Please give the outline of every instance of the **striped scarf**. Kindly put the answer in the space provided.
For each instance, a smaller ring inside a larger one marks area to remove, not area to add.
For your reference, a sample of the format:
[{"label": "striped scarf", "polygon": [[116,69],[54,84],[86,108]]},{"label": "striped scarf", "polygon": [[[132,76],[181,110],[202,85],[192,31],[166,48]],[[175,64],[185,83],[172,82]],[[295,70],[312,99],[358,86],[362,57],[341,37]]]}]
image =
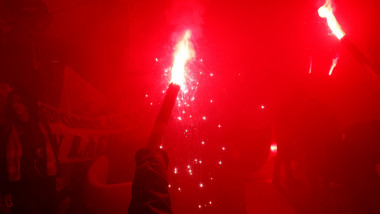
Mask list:
[{"label": "striped scarf", "polygon": [[[8,177],[9,181],[21,181],[21,176],[20,162],[22,155],[22,147],[20,141],[19,135],[15,126],[12,124],[12,129],[8,141],[6,157],[7,161],[7,165]],[[48,136],[48,133],[41,123],[39,123],[40,128],[45,139],[46,147],[46,161],[47,165],[46,170],[48,176],[52,176],[56,175],[57,171],[57,163],[55,155],[52,148],[50,140]]]}]

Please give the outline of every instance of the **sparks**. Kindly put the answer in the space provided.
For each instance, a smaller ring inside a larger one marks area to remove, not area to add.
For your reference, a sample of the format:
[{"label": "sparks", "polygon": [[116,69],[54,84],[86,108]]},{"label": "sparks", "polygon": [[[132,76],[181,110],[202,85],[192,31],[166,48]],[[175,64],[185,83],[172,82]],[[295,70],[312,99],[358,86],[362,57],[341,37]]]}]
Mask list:
[{"label": "sparks", "polygon": [[309,74],[313,73],[312,72],[312,57],[310,57],[310,63],[309,70]]},{"label": "sparks", "polygon": [[332,64],[330,69],[329,74],[331,76],[333,71],[336,66],[339,59],[339,57],[337,57],[332,60]]},{"label": "sparks", "polygon": [[328,19],[327,20],[327,22],[329,27],[333,33],[339,40],[343,38],[345,36],[345,32],[344,32],[336,19],[336,18],[333,12],[332,4],[332,0],[326,0],[326,2],[323,6],[318,9],[318,13],[320,17]]},{"label": "sparks", "polygon": [[193,58],[194,58],[195,54],[194,50],[193,50],[191,42],[189,41],[191,36],[191,31],[187,30],[184,35],[181,39],[177,44],[175,49],[174,58],[172,69],[172,75],[171,82],[180,85],[183,90],[185,86],[184,84],[185,80],[185,67],[187,62]]}]

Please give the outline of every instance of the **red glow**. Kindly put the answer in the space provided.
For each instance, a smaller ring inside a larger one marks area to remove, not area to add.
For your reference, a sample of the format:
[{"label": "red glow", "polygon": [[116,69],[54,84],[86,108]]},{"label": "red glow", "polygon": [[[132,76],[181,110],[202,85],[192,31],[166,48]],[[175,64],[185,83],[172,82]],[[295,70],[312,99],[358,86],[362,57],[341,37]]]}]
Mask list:
[{"label": "red glow", "polygon": [[339,40],[343,38],[345,34],[338,22],[333,12],[332,4],[332,0],[326,0],[326,2],[323,6],[319,8],[318,12],[320,17],[328,19],[327,20],[327,22],[329,27],[333,33]]}]

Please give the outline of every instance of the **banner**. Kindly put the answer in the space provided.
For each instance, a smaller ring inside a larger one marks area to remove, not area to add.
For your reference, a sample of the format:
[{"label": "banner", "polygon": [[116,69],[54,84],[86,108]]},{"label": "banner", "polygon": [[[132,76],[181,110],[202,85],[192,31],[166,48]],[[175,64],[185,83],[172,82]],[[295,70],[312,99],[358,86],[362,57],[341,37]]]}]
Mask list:
[{"label": "banner", "polygon": [[62,112],[60,110],[43,103],[39,103],[40,117],[46,119],[48,123],[55,140],[55,147],[57,151],[59,163],[66,163],[92,160],[106,152],[110,143],[126,143],[132,139],[142,139],[146,134],[142,125],[138,123],[138,119],[129,114],[120,116],[92,118],[86,118]]}]

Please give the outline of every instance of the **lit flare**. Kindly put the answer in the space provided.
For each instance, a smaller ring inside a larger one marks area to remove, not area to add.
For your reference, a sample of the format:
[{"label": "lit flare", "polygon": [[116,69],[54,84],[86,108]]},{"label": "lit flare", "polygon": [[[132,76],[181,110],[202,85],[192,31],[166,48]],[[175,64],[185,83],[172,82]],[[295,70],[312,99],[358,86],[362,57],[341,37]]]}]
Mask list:
[{"label": "lit flare", "polygon": [[333,12],[332,4],[332,0],[326,0],[326,2],[323,6],[318,9],[319,16],[327,19],[327,22],[329,27],[333,33],[339,40],[343,38],[345,36],[345,32],[344,32],[336,19],[336,18]]},{"label": "lit flare", "polygon": [[172,72],[171,83],[177,84],[177,85],[181,86],[182,90],[185,86],[185,67],[187,62],[193,58],[194,58],[195,54],[191,42],[190,43],[191,31],[187,30],[184,35],[181,39],[177,44],[175,48],[173,65],[171,71]]}]

